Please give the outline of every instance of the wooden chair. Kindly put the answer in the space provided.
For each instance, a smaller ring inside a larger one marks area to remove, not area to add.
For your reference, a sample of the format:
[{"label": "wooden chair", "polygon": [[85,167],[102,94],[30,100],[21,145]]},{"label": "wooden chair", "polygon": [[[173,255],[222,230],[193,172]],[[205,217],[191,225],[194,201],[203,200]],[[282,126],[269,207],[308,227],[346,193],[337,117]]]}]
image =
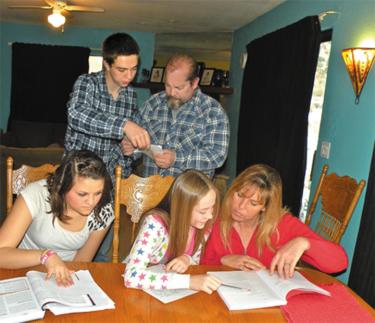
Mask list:
[{"label": "wooden chair", "polygon": [[13,205],[13,201],[14,195],[18,195],[22,189],[24,189],[29,183],[40,180],[47,177],[49,173],[53,173],[58,166],[59,165],[46,164],[36,167],[29,166],[27,165],[23,165],[19,168],[14,171],[13,166],[14,162],[13,159],[10,155],[6,161],[7,166],[6,175],[7,173],[6,188],[6,192],[7,200],[6,198],[7,212],[8,215]]},{"label": "wooden chair", "polygon": [[319,198],[321,198],[321,209],[320,216],[317,221],[315,231],[323,237],[336,243],[339,243],[351,218],[354,209],[357,203],[366,182],[362,179],[358,184],[354,178],[347,176],[339,176],[334,173],[327,175],[328,165],[324,165],[322,171],[317,188],[306,218],[306,224],[310,224],[312,216],[314,212]]},{"label": "wooden chair", "polygon": [[169,176],[163,177],[159,175],[155,175],[145,178],[139,177],[133,174],[128,178],[124,179],[120,177],[122,172],[121,166],[117,166],[115,170],[115,187],[114,210],[115,218],[113,227],[114,231],[112,251],[112,262],[117,264],[119,257],[119,244],[120,236],[119,232],[120,226],[120,205],[126,206],[126,212],[130,217],[131,222],[130,245],[131,245],[135,238],[135,232],[137,223],[144,212],[151,209],[157,205],[167,193],[175,177]]}]

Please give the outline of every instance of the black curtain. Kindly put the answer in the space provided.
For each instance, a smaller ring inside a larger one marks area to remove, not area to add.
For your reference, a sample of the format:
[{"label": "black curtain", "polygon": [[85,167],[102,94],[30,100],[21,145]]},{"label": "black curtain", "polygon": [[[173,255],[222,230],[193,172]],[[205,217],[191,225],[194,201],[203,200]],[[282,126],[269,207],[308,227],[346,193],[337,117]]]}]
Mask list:
[{"label": "black curtain", "polygon": [[348,285],[369,304],[373,307],[375,307],[375,143],[374,146],[372,159],[367,186],[367,188],[362,216],[352,263]]},{"label": "black curtain", "polygon": [[305,18],[293,24],[257,39],[247,45],[248,58],[244,73],[239,121],[238,140],[237,173],[239,173],[250,165],[258,163],[265,163],[277,169],[280,173],[283,180],[283,203],[289,207],[294,215],[299,214],[302,195],[306,162],[308,115],[319,51],[321,31],[318,16]]},{"label": "black curtain", "polygon": [[49,123],[66,123],[66,104],[75,81],[79,75],[88,72],[88,59],[90,52],[90,48],[67,46],[59,46],[32,44],[12,43],[12,74],[11,103],[10,116],[8,122],[8,131],[11,131],[13,122],[17,120],[28,121],[33,121]]}]

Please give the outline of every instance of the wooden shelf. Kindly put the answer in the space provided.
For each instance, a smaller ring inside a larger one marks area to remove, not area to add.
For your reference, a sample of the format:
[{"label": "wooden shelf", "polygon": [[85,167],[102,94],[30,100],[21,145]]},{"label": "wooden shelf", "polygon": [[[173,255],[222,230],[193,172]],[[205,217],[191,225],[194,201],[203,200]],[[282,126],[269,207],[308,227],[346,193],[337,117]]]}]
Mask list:
[{"label": "wooden shelf", "polygon": [[[205,93],[209,95],[218,95],[222,94],[225,95],[229,95],[233,94],[233,88],[227,87],[222,87],[204,86],[200,86],[200,89]],[[152,83],[148,82],[146,83],[132,83],[133,86],[137,88],[146,88],[150,89],[151,93],[154,93],[159,92],[164,90],[164,84],[162,83]]]}]

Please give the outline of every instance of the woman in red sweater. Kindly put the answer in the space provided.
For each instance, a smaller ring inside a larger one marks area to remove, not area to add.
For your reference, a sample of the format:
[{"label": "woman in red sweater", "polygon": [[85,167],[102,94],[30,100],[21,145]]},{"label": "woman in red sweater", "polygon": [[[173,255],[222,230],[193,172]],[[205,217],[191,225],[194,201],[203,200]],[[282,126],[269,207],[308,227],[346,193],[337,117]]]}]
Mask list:
[{"label": "woman in red sweater", "polygon": [[301,259],[322,271],[330,273],[343,271],[348,265],[347,255],[342,247],[319,236],[297,218],[292,216],[282,205],[282,184],[280,176],[276,170],[266,165],[259,164],[249,167],[236,178],[227,192],[223,201],[220,218],[216,222],[206,246],[205,253],[201,260],[201,264],[221,264],[243,270],[255,270],[267,267],[272,273],[277,271],[279,275],[286,278],[293,276],[297,262]]}]

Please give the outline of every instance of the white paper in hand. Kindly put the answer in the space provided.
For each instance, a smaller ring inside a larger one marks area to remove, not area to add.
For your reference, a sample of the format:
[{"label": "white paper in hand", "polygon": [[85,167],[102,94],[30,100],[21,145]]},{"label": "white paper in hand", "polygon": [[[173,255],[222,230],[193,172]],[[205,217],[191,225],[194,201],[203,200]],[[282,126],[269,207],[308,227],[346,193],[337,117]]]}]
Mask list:
[{"label": "white paper in hand", "polygon": [[144,150],[136,149],[135,148],[134,153],[142,153],[147,155],[148,157],[153,158],[152,153],[152,152],[157,153],[162,153],[163,151],[162,146],[160,145],[156,145],[152,144],[148,149],[142,149]]}]

